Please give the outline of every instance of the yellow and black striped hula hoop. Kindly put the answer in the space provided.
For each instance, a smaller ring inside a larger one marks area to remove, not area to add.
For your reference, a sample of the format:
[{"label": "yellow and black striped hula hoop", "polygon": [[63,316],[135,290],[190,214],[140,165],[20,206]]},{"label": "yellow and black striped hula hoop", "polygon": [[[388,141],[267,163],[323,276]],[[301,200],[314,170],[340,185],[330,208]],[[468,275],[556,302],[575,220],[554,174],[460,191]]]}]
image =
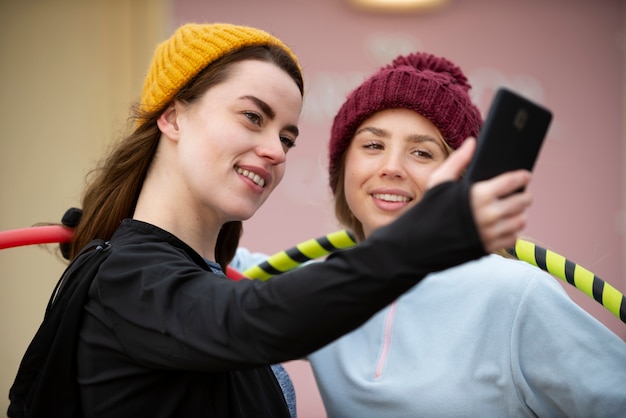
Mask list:
[{"label": "yellow and black striped hula hoop", "polygon": [[603,306],[623,322],[626,323],[626,299],[624,295],[608,283],[601,279],[592,272],[564,257],[552,251],[525,240],[517,239],[515,247],[507,250],[512,255],[521,260],[536,266],[552,275],[565,281],[585,293]]},{"label": "yellow and black striped hula hoop", "polygon": [[313,239],[305,241],[287,250],[276,253],[260,264],[249,268],[241,273],[245,276],[252,279],[259,279],[264,281],[274,276],[298,267],[305,262],[319,258],[340,250],[352,247],[356,244],[356,239],[348,230],[341,230]]},{"label": "yellow and black striped hula hoop", "polygon": [[[626,323],[626,297],[615,288],[585,268],[550,250],[543,248],[523,239],[517,239],[515,247],[507,250],[508,253],[520,260],[527,262],[574,286],[601,304],[623,322]],[[305,241],[291,248],[272,255],[264,262],[245,270],[242,274],[251,279],[267,280],[274,276],[298,267],[308,261],[325,256],[331,253],[352,247],[357,244],[354,237],[348,230],[340,230],[320,237]]]}]

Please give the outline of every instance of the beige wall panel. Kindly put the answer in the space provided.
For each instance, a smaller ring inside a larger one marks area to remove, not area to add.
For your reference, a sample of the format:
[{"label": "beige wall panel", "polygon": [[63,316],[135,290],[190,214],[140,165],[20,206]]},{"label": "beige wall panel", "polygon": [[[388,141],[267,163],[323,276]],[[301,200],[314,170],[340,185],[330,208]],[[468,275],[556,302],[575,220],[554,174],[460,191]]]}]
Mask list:
[{"label": "beige wall panel", "polygon": [[[138,98],[142,80],[154,47],[166,35],[168,2],[161,0],[41,0],[3,2],[0,17],[0,130],[0,230],[27,227],[40,222],[58,222],[66,209],[79,204],[86,174],[117,136],[128,114],[129,104]],[[7,395],[22,356],[40,323],[50,294],[65,266],[64,262],[50,250],[36,246],[0,250],[0,327],[4,334],[0,352],[0,410],[4,414],[8,405]]]}]

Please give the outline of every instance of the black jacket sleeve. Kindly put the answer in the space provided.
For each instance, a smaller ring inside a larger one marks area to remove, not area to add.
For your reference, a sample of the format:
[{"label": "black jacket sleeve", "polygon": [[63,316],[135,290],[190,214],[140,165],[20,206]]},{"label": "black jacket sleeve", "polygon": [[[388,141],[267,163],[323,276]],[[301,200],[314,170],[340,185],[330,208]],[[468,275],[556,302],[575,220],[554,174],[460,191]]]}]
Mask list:
[{"label": "black jacket sleeve", "polygon": [[[113,254],[103,266],[90,294],[104,306],[106,317],[99,320],[109,323],[124,351],[138,362],[150,367],[173,368],[187,367],[199,370],[225,370],[275,363],[303,357],[363,323],[371,316],[421,280],[426,275],[485,255],[475,228],[469,204],[467,184],[448,182],[430,190],[418,204],[392,224],[378,230],[367,240],[355,247],[332,255],[324,262],[310,264],[263,282],[255,280],[230,281],[203,270],[190,268],[175,251],[162,252],[156,261],[153,247],[145,241],[124,250],[112,245]],[[94,315],[101,315],[88,305]]]},{"label": "black jacket sleeve", "polygon": [[278,341],[273,351],[277,352],[286,347],[300,355],[307,354],[355,328],[414,285],[429,273],[439,271],[485,255],[474,224],[468,198],[469,187],[463,184],[447,183],[428,191],[421,202],[392,224],[376,231],[368,239],[351,249],[332,254],[325,262],[313,263],[275,277],[267,282],[268,290],[276,304],[264,303],[263,299],[251,311],[253,319],[272,315],[274,319],[269,326],[275,328],[274,332],[268,331],[267,345]]}]

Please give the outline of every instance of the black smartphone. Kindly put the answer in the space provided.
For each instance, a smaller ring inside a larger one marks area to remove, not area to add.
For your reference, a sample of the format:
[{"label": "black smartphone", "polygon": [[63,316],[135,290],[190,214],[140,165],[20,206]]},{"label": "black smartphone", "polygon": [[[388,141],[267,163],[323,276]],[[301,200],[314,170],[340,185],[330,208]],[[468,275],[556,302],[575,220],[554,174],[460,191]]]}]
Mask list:
[{"label": "black smartphone", "polygon": [[496,93],[487,116],[477,138],[477,147],[464,177],[467,181],[474,182],[491,178],[504,172],[519,169],[525,169],[532,171],[538,156],[552,118],[552,113],[544,107],[506,88],[499,88]]}]

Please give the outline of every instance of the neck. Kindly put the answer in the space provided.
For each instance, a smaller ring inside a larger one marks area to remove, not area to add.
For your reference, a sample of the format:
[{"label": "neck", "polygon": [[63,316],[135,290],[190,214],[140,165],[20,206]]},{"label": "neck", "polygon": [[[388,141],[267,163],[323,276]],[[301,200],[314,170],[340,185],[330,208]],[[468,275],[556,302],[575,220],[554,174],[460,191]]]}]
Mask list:
[{"label": "neck", "polygon": [[139,195],[133,218],[139,220],[153,224],[173,234],[183,241],[205,258],[215,261],[215,249],[217,238],[221,225],[206,209],[188,194],[188,188],[182,184],[175,168],[166,164],[163,159],[156,157],[149,170]]}]

